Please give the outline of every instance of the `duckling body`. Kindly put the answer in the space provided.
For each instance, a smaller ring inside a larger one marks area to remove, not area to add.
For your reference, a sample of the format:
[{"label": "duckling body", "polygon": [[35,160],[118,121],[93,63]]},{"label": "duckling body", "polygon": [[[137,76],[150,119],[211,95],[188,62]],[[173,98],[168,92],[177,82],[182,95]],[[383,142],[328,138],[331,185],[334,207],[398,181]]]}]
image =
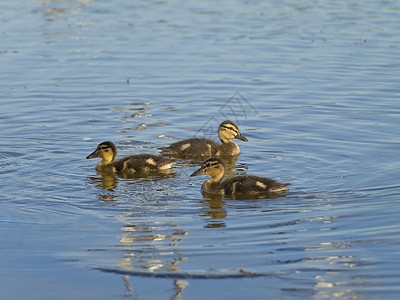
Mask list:
[{"label": "duckling body", "polygon": [[208,139],[200,138],[189,138],[191,139],[186,139],[172,144],[168,147],[162,148],[162,154],[165,155],[183,158],[198,158],[209,157],[217,154],[219,150],[220,145],[216,142],[212,140]]},{"label": "duckling body", "polygon": [[87,156],[86,159],[99,158],[103,159],[96,165],[96,169],[99,171],[117,173],[121,173],[131,175],[138,173],[145,173],[155,171],[160,171],[170,169],[175,162],[174,160],[160,155],[146,154],[138,154],[124,157],[116,161],[117,150],[114,144],[110,141],[106,141],[101,143],[97,146],[96,150]]},{"label": "duckling body", "polygon": [[225,172],[225,167],[223,161],[217,157],[213,157],[206,160],[198,170],[191,174],[191,176],[208,175],[212,177],[204,182],[202,186],[202,194],[208,194],[234,196],[255,196],[264,195],[272,193],[279,193],[287,191],[287,187],[290,183],[280,183],[272,179],[253,175],[242,175],[236,176],[223,180]]},{"label": "duckling body", "polygon": [[180,158],[202,158],[214,156],[234,156],[240,154],[240,149],[238,145],[230,139],[235,138],[246,142],[248,141],[246,137],[240,133],[237,125],[231,121],[227,120],[220,124],[218,130],[218,134],[221,144],[209,139],[199,138],[195,138],[187,139],[174,143],[167,147],[162,148],[162,154]]},{"label": "duckling body", "polygon": [[258,176],[250,175],[240,175],[232,178],[228,178],[222,182],[222,186],[225,194],[230,195],[256,195],[268,193],[275,193],[286,192],[288,183],[282,184],[272,179]]}]

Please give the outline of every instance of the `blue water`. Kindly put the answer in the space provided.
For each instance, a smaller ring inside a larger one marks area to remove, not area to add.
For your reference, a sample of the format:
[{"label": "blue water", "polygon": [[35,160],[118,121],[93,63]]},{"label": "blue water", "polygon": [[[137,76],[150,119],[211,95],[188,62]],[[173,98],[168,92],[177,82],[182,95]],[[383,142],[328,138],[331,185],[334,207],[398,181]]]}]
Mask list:
[{"label": "blue water", "polygon": [[[36,1],[1,1],[0,6],[0,137],[2,144],[0,151],[0,298],[5,299],[198,299],[397,299],[400,293],[399,233],[400,165],[399,154],[400,5],[395,1],[269,1],[265,2],[225,1],[182,2],[178,1]],[[198,164],[180,161],[169,176],[129,179],[96,174],[95,161],[84,159],[103,140],[113,140],[121,156],[136,153],[159,153],[158,148],[184,138],[203,136],[215,138],[218,124],[225,119],[236,121],[249,143],[238,141],[242,152],[232,172],[262,175],[292,184],[288,193],[280,198],[245,200],[203,198],[199,190],[204,177],[189,177]]]}]

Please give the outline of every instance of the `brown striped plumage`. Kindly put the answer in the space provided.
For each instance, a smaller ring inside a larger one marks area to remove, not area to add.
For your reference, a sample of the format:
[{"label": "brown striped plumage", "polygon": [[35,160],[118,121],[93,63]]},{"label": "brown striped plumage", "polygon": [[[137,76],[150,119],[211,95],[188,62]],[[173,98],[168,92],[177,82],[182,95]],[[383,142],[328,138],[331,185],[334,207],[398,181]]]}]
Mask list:
[{"label": "brown striped plumage", "polygon": [[202,194],[213,194],[233,196],[252,196],[267,195],[273,193],[278,193],[287,191],[287,187],[290,183],[280,183],[272,179],[268,178],[251,175],[242,175],[236,176],[223,180],[225,172],[225,166],[222,160],[217,157],[213,157],[206,160],[198,170],[191,174],[191,176],[208,175],[212,176],[202,184]]}]

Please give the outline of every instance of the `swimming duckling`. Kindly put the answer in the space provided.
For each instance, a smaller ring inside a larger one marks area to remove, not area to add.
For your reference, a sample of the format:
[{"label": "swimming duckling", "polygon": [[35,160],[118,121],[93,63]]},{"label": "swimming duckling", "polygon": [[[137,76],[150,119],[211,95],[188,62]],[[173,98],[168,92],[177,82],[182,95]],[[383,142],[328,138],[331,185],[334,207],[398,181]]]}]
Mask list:
[{"label": "swimming duckling", "polygon": [[225,166],[223,161],[217,157],[212,157],[203,162],[202,166],[190,176],[210,175],[212,179],[207,179],[202,186],[202,193],[207,194],[213,194],[233,196],[258,196],[273,193],[278,193],[286,191],[289,183],[280,183],[272,179],[251,175],[240,175],[222,180],[225,173]]},{"label": "swimming duckling", "polygon": [[116,161],[117,150],[114,144],[110,141],[106,141],[101,143],[97,146],[96,150],[87,156],[86,159],[101,158],[102,160],[97,164],[96,169],[100,171],[116,173],[121,173],[131,175],[138,173],[156,171],[160,171],[170,169],[175,162],[173,159],[161,156],[162,155],[144,154],[138,154],[124,157]]},{"label": "swimming duckling", "polygon": [[230,140],[234,138],[247,142],[248,140],[245,136],[241,134],[237,125],[231,121],[227,120],[220,124],[218,131],[219,138],[222,144],[219,144],[213,140],[202,138],[191,138],[176,142],[167,147],[162,148],[162,154],[165,155],[182,158],[201,158],[213,156],[234,156],[240,154],[240,147],[234,142]]}]

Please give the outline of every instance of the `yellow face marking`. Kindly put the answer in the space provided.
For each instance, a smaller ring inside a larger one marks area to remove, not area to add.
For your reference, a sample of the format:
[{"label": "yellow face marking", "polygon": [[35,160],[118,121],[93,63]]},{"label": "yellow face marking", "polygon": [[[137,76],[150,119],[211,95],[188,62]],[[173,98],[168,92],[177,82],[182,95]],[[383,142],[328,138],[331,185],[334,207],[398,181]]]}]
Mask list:
[{"label": "yellow face marking", "polygon": [[219,133],[218,131],[219,136],[222,141],[227,142],[231,139],[236,137],[239,133],[239,131],[237,127],[232,124],[225,124],[219,127]]},{"label": "yellow face marking", "polygon": [[220,126],[218,130],[218,135],[220,139],[223,143],[227,143],[231,142],[231,139],[235,138],[244,141],[248,141],[246,137],[241,134],[238,127],[234,123],[230,122],[223,122]]},{"label": "yellow face marking", "polygon": [[224,164],[221,159],[215,158],[211,158],[203,162],[203,163],[200,169],[196,170],[191,176],[197,176],[206,174],[211,176],[212,178],[208,180],[213,181],[220,181],[223,177],[225,172],[225,168]]},{"label": "yellow face marking", "polygon": [[204,173],[209,175],[215,180],[219,180],[223,177],[224,173],[224,167],[220,162],[215,160],[210,160],[212,161],[207,161],[202,167]]},{"label": "yellow face marking", "polygon": [[106,163],[110,163],[113,159],[113,152],[112,148],[106,145],[101,145],[97,148],[96,153],[97,151],[97,156],[103,159]]},{"label": "yellow face marking", "polygon": [[101,145],[97,147],[97,150],[104,150],[112,148],[111,147],[107,145]]},{"label": "yellow face marking", "polygon": [[216,161],[210,161],[206,162],[203,166],[203,169],[207,169],[212,167],[220,165],[220,162]]},{"label": "yellow face marking", "polygon": [[237,132],[239,132],[237,128],[232,125],[228,124],[221,127],[222,128],[226,130],[231,131],[235,133],[235,135],[239,133]]}]

